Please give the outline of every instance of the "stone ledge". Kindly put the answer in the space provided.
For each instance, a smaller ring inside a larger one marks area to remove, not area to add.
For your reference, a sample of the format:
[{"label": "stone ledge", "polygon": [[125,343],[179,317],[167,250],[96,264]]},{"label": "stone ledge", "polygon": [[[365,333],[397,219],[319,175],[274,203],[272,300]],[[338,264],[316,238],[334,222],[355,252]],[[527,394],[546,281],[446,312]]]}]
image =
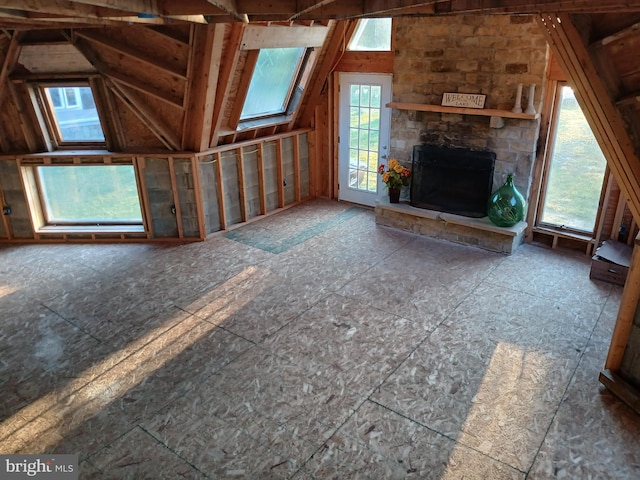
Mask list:
[{"label": "stone ledge", "polygon": [[418,234],[447,240],[477,247],[501,253],[511,254],[522,242],[527,223],[522,221],[512,227],[496,227],[487,217],[475,218],[413,207],[406,203],[390,204],[387,197],[376,203],[375,213],[377,224],[396,228]]}]

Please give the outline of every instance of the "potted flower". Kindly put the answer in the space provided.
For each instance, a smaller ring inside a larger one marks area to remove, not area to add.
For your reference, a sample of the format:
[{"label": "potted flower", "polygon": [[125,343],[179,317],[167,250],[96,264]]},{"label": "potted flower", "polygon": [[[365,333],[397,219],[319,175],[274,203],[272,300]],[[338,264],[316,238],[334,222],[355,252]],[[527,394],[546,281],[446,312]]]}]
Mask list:
[{"label": "potted flower", "polygon": [[398,203],[399,201],[400,191],[403,186],[409,186],[409,178],[411,174],[411,170],[403,166],[396,159],[389,159],[388,170],[385,170],[385,165],[381,164],[378,169],[378,173],[382,176],[382,180],[388,188],[390,203]]}]

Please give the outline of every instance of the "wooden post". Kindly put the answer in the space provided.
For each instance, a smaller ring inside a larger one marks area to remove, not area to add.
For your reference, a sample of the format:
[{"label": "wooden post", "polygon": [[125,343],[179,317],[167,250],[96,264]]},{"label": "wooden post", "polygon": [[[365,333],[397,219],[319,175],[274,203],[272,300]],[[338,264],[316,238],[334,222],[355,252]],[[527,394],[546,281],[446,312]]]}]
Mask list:
[{"label": "wooden post", "polygon": [[293,162],[294,172],[295,194],[295,201],[300,203],[301,197],[301,187],[300,172],[299,135],[296,135],[292,137],[293,143]]},{"label": "wooden post", "polygon": [[193,57],[191,61],[187,91],[187,96],[182,145],[182,149],[194,150],[199,152],[208,149],[211,132],[214,108],[224,40],[225,24],[219,23],[206,25],[196,25],[194,35]]},{"label": "wooden post", "polygon": [[172,190],[173,196],[173,202],[174,206],[179,238],[184,238],[184,234],[183,227],[179,194],[176,181],[175,174],[174,158],[172,156],[168,156],[168,161],[170,176]]},{"label": "wooden post", "polygon": [[209,141],[210,146],[217,146],[219,139],[220,131],[224,114],[224,107],[225,103],[229,97],[233,75],[237,66],[240,52],[240,48],[245,25],[241,23],[232,24],[224,58],[221,62],[220,71],[218,78],[218,85],[216,90],[215,103],[212,122],[211,137]]},{"label": "wooden post", "polygon": [[220,152],[215,152],[216,169],[217,191],[218,196],[219,212],[220,226],[221,230],[225,230],[227,228],[226,215],[226,211],[224,197],[224,189],[222,173],[222,167],[221,163],[222,159]]},{"label": "wooden post", "polygon": [[194,155],[192,158],[192,168],[194,183],[194,187],[198,220],[198,227],[200,239],[204,240],[206,237],[206,221],[204,213],[204,207],[202,197],[202,187],[199,168],[199,159]]},{"label": "wooden post", "polygon": [[238,181],[239,198],[241,214],[241,221],[246,223],[247,219],[246,192],[245,189],[244,159],[244,151],[242,147],[238,148],[238,153],[236,157],[237,161]]},{"label": "wooden post", "polygon": [[259,181],[260,209],[261,215],[265,215],[267,211],[266,191],[264,175],[263,142],[258,144],[257,149],[258,176]]},{"label": "wooden post", "polygon": [[[11,226],[7,216],[2,211],[2,220],[5,231],[7,234],[7,239],[10,240],[13,238],[12,233]],[[4,196],[3,190],[0,185],[0,207],[3,207],[7,205]]]},{"label": "wooden post", "polygon": [[276,141],[276,162],[277,170],[278,192],[278,204],[279,208],[283,208],[285,205],[284,182],[283,162],[282,151],[282,139],[278,138]]}]

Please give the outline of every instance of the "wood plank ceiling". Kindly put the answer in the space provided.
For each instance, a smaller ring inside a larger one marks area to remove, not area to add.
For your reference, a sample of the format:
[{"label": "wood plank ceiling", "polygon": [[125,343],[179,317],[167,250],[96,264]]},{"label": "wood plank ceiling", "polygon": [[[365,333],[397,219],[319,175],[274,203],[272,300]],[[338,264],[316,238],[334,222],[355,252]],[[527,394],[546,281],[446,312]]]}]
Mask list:
[{"label": "wood plank ceiling", "polygon": [[636,1],[614,0],[524,0],[442,0],[423,1],[419,0],[378,0],[364,1],[342,0],[207,0],[1,0],[0,5],[0,28],[23,28],[80,27],[137,23],[148,24],[161,24],[181,22],[207,23],[218,22],[266,22],[319,21],[323,20],[383,16],[477,13],[539,13],[543,12],[568,13],[581,12],[585,13],[626,12],[640,7]]}]

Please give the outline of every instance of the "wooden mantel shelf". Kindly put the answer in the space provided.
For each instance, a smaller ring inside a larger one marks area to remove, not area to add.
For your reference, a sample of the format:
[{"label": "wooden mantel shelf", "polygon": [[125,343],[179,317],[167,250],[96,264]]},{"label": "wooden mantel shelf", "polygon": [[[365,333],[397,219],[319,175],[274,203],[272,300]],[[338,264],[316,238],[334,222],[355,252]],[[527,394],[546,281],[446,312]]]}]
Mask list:
[{"label": "wooden mantel shelf", "polygon": [[539,118],[540,114],[515,113],[507,110],[487,109],[480,109],[456,107],[413,103],[390,102],[386,104],[386,107],[402,110],[408,110],[434,112],[454,114],[483,116],[532,120]]}]

